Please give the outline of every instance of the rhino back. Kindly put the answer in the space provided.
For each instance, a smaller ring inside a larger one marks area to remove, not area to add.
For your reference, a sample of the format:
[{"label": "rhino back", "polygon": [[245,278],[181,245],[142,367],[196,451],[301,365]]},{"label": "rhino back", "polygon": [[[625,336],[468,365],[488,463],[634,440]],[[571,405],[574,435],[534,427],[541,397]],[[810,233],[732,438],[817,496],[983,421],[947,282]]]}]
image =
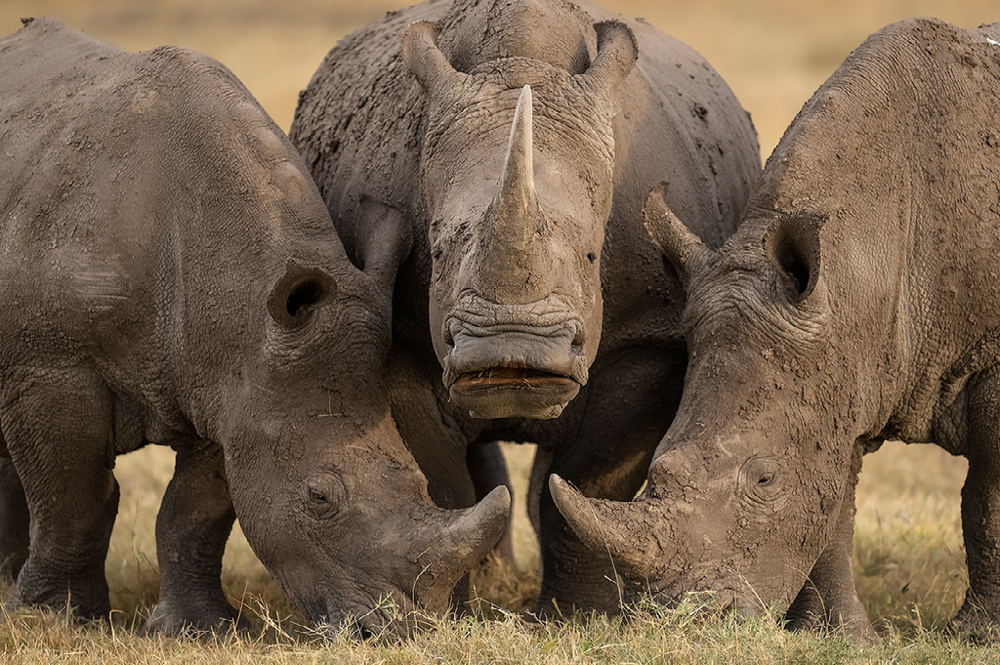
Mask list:
[{"label": "rhino back", "polygon": [[182,428],[176,402],[209,382],[208,377],[261,341],[262,323],[249,320],[281,273],[293,247],[328,264],[331,248],[328,219],[293,149],[248,93],[224,67],[202,55],[170,47],[134,55],[109,47],[58,21],[39,18],[0,43],[0,67],[6,74],[0,109],[0,200],[4,213],[0,234],[0,278],[4,308],[20,314],[6,319],[1,329],[3,371],[30,364],[81,365],[94,368],[117,394],[142,397],[170,427]]},{"label": "rhino back", "polygon": [[630,21],[593,3],[579,3],[597,20],[612,18],[623,20],[634,30],[639,44],[639,59],[634,72],[622,83],[617,96],[619,113],[615,120],[615,173],[613,206],[608,225],[602,260],[602,281],[605,291],[605,330],[601,345],[608,347],[632,343],[683,344],[679,317],[684,305],[683,291],[671,271],[665,270],[661,253],[651,243],[643,225],[642,207],[649,192],[664,180],[668,183],[667,201],[672,211],[709,246],[718,247],[735,231],[760,170],[759,146],[751,118],[713,67],[692,48],[639,19]]},{"label": "rhino back", "polygon": [[[912,441],[936,440],[954,453],[961,453],[960,412],[965,408],[959,397],[969,377],[996,363],[1000,355],[1000,283],[996,260],[1000,240],[1000,23],[967,31],[935,19],[914,19],[890,25],[867,39],[805,105],[770,158],[750,207],[755,211],[782,210],[786,216],[820,219],[820,272],[829,281],[837,344],[854,349],[848,354],[877,378],[872,423],[883,436]],[[750,218],[734,243],[766,235],[771,219],[766,214]]]}]

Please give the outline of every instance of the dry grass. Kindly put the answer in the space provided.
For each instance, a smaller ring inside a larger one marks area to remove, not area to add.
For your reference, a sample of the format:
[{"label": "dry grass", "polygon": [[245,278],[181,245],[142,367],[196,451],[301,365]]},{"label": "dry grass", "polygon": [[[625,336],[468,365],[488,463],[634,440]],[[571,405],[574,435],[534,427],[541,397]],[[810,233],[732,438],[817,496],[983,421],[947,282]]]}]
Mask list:
[{"label": "dry grass", "polygon": [[116,612],[110,625],[77,626],[65,615],[21,609],[0,623],[0,663],[301,663],[783,663],[875,663],[890,662],[987,663],[996,652],[945,639],[937,632],[957,608],[966,584],[958,515],[958,488],[965,471],[965,460],[952,458],[936,447],[891,443],[866,459],[858,499],[859,508],[855,558],[858,587],[871,615],[880,618],[881,644],[869,648],[848,644],[836,636],[791,635],[779,629],[771,617],[747,622],[713,612],[710,602],[693,599],[675,609],[644,605],[627,620],[600,618],[539,626],[524,622],[519,616],[537,590],[538,553],[523,504],[533,447],[504,446],[515,484],[514,529],[518,570],[488,569],[473,579],[482,614],[493,620],[439,621],[433,631],[404,644],[353,643],[343,639],[326,640],[312,633],[270,578],[238,531],[232,535],[224,562],[223,586],[256,628],[250,636],[205,637],[197,641],[141,638],[136,634],[155,603],[157,576],[152,528],[158,502],[172,472],[172,452],[155,446],[120,458],[116,472],[122,487],[122,502],[106,567]]},{"label": "dry grass", "polygon": [[[106,566],[116,615],[111,625],[80,629],[60,615],[21,611],[0,624],[0,662],[7,663],[251,663],[600,662],[629,663],[942,662],[956,663],[996,661],[996,653],[946,641],[925,630],[940,627],[957,608],[966,583],[957,497],[965,465],[933,447],[890,444],[866,460],[858,500],[856,571],[860,593],[872,617],[882,617],[883,644],[870,648],[852,647],[839,640],[786,634],[767,622],[738,622],[697,611],[697,604],[672,610],[647,608],[625,624],[618,620],[532,626],[501,612],[498,621],[443,622],[438,630],[404,645],[361,645],[315,642],[238,532],[233,535],[224,563],[224,587],[254,618],[259,633],[249,638],[224,637],[197,642],[141,639],[134,634],[155,601],[157,576],[153,530],[154,513],[172,469],[171,452],[152,448],[121,458],[117,472],[123,487],[121,509]],[[714,64],[753,116],[766,157],[800,106],[856,45],[881,26],[907,16],[934,15],[967,27],[1000,19],[996,0],[827,0],[806,3],[792,0],[665,2],[660,0],[608,0],[607,4],[629,15],[641,16],[696,48]],[[20,16],[56,15],[95,36],[134,51],[172,43],[202,50],[225,62],[248,86],[283,128],[289,128],[297,97],[326,52],[341,36],[400,4],[391,0],[348,2],[341,0],[4,0],[0,5],[0,34],[16,31]],[[537,586],[537,552],[521,503],[516,506],[516,546],[521,570],[492,572],[476,580],[481,596],[509,608],[521,608]],[[530,458],[530,447],[507,449],[522,489]]]}]

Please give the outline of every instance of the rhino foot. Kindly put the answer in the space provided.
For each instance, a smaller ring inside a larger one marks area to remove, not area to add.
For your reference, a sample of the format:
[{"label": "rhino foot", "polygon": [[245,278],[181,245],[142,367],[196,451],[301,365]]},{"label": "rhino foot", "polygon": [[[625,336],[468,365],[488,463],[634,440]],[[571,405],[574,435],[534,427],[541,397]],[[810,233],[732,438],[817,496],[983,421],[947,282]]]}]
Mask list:
[{"label": "rhino foot", "polygon": [[876,645],[880,640],[864,608],[852,586],[845,586],[842,593],[822,598],[812,583],[806,583],[785,615],[785,629],[797,632],[801,631],[816,632],[825,631],[839,633],[853,643]]},{"label": "rhino foot", "polygon": [[145,635],[161,634],[168,636],[196,636],[201,633],[224,633],[232,630],[243,633],[249,632],[251,628],[249,621],[226,601],[218,602],[199,602],[160,600],[141,632]]},{"label": "rhino foot", "polygon": [[1000,643],[1000,617],[997,612],[991,612],[978,602],[972,601],[967,597],[957,614],[949,623],[945,630],[946,634],[980,644],[995,644]]}]

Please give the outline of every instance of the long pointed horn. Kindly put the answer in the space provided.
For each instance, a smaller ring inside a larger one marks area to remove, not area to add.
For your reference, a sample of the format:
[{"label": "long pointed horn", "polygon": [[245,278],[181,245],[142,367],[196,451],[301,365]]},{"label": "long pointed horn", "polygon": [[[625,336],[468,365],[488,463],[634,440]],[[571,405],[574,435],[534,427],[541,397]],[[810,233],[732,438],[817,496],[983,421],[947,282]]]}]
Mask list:
[{"label": "long pointed horn", "polygon": [[434,542],[414,544],[420,551],[411,553],[411,557],[428,562],[426,569],[416,581],[415,590],[419,598],[432,607],[436,599],[449,594],[460,579],[486,557],[489,552],[499,541],[509,520],[511,500],[508,488],[499,485],[478,503],[468,509],[444,511],[444,530],[436,532]]},{"label": "long pointed horn", "polygon": [[503,168],[492,207],[506,216],[511,214],[520,217],[530,210],[536,203],[533,166],[532,95],[530,86],[525,84],[519,96],[511,129]]},{"label": "long pointed horn", "polygon": [[639,499],[629,502],[620,502],[587,498],[555,473],[549,477],[549,490],[557,507],[581,541],[596,553],[608,553],[619,569],[627,578],[634,580],[659,580],[663,578],[665,562],[670,559],[653,533],[652,525],[662,524],[662,517],[658,518],[654,515],[655,509],[649,502]]},{"label": "long pointed horn", "polygon": [[648,195],[643,211],[644,225],[654,243],[665,257],[672,263],[677,271],[682,283],[686,286],[688,282],[688,272],[687,268],[693,257],[712,252],[699,237],[689,230],[667,205],[665,200],[668,184],[664,181]]},{"label": "long pointed horn", "polygon": [[535,189],[533,165],[532,95],[530,87],[526,85],[521,90],[510,131],[508,145],[496,191],[484,215],[484,229],[487,239],[476,279],[476,290],[481,296],[494,300],[501,298],[506,302],[531,302],[547,295],[550,289],[551,261],[551,243]]}]

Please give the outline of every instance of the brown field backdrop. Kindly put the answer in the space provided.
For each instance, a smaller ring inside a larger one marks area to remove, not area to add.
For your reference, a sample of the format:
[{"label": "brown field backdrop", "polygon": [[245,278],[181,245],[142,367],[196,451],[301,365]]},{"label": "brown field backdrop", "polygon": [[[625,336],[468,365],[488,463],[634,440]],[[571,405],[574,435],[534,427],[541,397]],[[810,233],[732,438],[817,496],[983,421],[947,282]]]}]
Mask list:
[{"label": "brown field backdrop", "polygon": [[[630,16],[640,16],[699,50],[726,79],[755,121],[765,158],[802,104],[855,46],[883,25],[908,16],[937,16],[967,28],[1000,19],[1000,5],[994,0],[707,0],[676,2],[651,0],[608,0],[606,4]],[[134,51],[170,43],[201,50],[224,62],[240,77],[280,125],[288,130],[299,93],[325,54],[339,38],[389,10],[404,6],[394,0],[0,0],[0,35],[19,28],[18,17],[49,15],[61,17],[96,37]],[[874,615],[894,614],[895,619],[920,624],[924,619],[913,609],[931,593],[946,595],[944,613],[953,611],[964,588],[958,498],[965,460],[951,458],[935,447],[892,444],[866,460],[859,500],[857,573],[863,597]],[[108,563],[109,576],[126,569],[125,562],[139,560],[139,570],[156,567],[151,524],[172,463],[169,451],[143,451],[120,460],[118,473],[123,485],[122,510]],[[897,574],[906,549],[922,539],[932,540],[935,556],[921,555],[923,569],[908,568]],[[254,562],[245,545],[227,556],[227,566],[245,578]],[[530,449],[520,448],[510,458],[521,474]],[[520,558],[531,561],[530,545],[521,545]],[[518,522],[524,540],[531,540],[523,517]]]}]

